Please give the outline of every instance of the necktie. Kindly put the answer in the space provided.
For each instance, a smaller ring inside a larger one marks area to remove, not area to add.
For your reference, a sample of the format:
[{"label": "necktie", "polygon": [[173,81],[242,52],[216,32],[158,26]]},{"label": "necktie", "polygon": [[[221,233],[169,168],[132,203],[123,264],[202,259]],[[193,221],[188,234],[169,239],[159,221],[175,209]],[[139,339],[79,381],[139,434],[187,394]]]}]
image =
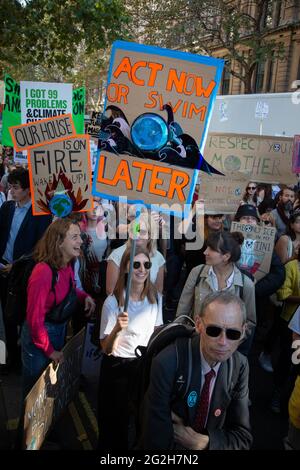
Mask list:
[{"label": "necktie", "polygon": [[206,422],[209,406],[209,396],[210,384],[212,379],[215,375],[215,371],[212,369],[207,373],[205,375],[205,381],[201,393],[198,409],[197,408],[194,424],[194,430],[197,432],[201,432],[204,430]]}]

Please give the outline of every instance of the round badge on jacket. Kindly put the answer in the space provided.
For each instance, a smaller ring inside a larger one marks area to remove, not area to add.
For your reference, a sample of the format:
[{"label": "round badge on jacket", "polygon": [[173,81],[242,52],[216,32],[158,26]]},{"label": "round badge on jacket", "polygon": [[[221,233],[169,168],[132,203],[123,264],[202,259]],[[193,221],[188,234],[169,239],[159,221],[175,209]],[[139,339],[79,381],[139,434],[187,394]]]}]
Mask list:
[{"label": "round badge on jacket", "polygon": [[195,391],[191,391],[193,392],[190,392],[187,398],[187,403],[189,407],[194,407],[197,401],[197,392]]}]

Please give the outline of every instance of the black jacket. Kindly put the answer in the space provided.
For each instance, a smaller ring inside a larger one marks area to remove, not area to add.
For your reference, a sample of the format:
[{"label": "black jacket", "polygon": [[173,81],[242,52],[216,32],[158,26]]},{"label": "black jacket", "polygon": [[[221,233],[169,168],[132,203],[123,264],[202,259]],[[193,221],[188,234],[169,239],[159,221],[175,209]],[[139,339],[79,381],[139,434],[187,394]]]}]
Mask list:
[{"label": "black jacket", "polygon": [[[51,222],[51,216],[46,215],[36,216],[32,216],[32,208],[30,207],[27,212],[18,232],[14,245],[13,256],[13,261],[25,254],[30,254],[39,239],[40,239]],[[15,210],[15,201],[6,201],[0,208],[0,257],[1,259],[5,251],[8,239]]]},{"label": "black jacket", "polygon": [[[177,367],[176,348],[173,343],[160,352],[154,359],[152,364],[150,384],[145,400],[142,445],[144,450],[171,450],[175,448],[171,410],[182,418],[186,426],[192,426],[199,402],[199,392],[201,388],[201,359],[199,343],[201,338],[197,335],[192,338],[192,375],[189,388],[185,397],[173,402],[170,407],[170,403],[173,393]],[[239,360],[235,361],[239,368],[236,374],[237,381],[232,390],[229,392],[229,360],[221,364],[217,377],[211,400],[207,423],[207,430],[209,437],[209,450],[228,450],[249,449],[252,443],[252,436],[250,430],[248,402],[248,381],[249,369],[247,359],[236,351]],[[197,398],[192,405],[188,398],[192,394],[197,394]]]},{"label": "black jacket", "polygon": [[277,254],[273,251],[269,273],[267,274],[260,280],[255,284],[255,291],[256,297],[268,297],[273,294],[281,287],[285,280],[285,268]]}]

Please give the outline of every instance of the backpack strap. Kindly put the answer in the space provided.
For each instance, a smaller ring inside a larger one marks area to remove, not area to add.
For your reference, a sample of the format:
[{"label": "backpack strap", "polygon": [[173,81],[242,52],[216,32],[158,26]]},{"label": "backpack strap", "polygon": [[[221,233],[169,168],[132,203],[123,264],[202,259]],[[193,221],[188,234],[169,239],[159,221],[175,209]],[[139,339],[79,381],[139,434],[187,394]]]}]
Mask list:
[{"label": "backpack strap", "polygon": [[54,307],[55,306],[57,305],[56,298],[55,286],[58,280],[58,274],[57,270],[49,265],[49,266],[51,269],[52,273],[51,290],[53,292],[55,301]]},{"label": "backpack strap", "polygon": [[202,265],[201,266],[196,280],[195,287],[197,287],[200,282],[202,272],[204,269],[206,265],[204,264]]},{"label": "backpack strap", "polygon": [[244,288],[245,279],[245,275],[241,270],[242,280],[242,286],[239,286],[239,296],[241,300],[243,300]]},{"label": "backpack strap", "polygon": [[239,354],[233,354],[233,356],[230,356],[229,360],[228,369],[228,392],[230,396],[231,396],[238,380],[239,375],[240,371],[240,364],[241,366],[240,358]]},{"label": "backpack strap", "polygon": [[177,367],[175,381],[175,389],[174,394],[176,398],[184,398],[188,391],[190,385],[192,373],[192,337],[182,337],[175,340],[176,355],[177,361]]}]

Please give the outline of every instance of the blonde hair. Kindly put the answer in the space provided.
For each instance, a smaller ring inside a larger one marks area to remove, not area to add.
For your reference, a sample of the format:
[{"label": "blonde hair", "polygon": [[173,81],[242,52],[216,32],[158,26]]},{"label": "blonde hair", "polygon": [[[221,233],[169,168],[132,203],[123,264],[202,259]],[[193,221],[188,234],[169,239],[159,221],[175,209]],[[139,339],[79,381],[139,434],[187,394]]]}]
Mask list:
[{"label": "blonde hair", "polygon": [[36,262],[44,262],[48,264],[52,267],[56,269],[61,269],[64,265],[64,261],[63,254],[60,247],[64,240],[68,231],[72,225],[79,226],[79,225],[73,218],[67,217],[69,218],[61,218],[57,219],[50,224],[42,237],[37,244],[33,253],[33,257]]}]

